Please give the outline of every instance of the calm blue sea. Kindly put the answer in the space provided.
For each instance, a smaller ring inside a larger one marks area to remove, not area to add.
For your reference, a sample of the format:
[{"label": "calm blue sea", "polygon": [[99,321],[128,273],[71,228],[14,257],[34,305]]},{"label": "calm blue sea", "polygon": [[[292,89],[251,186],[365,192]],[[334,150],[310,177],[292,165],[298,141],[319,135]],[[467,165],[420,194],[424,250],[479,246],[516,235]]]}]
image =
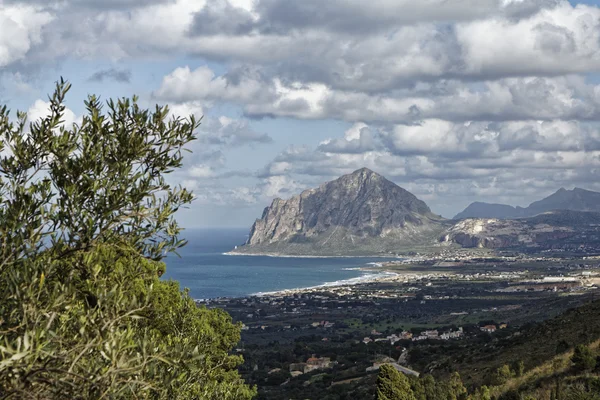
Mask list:
[{"label": "calm blue sea", "polygon": [[190,288],[190,294],[197,299],[205,299],[219,297],[239,297],[259,293],[287,289],[311,287],[326,284],[337,283],[341,281],[360,282],[382,273],[374,269],[368,272],[358,270],[368,264],[384,261],[380,258],[286,258],[255,256],[228,256],[224,253],[245,242],[248,233],[248,229],[212,229],[210,230],[186,230],[183,235],[190,243],[180,251],[181,258],[171,254],[166,260],[167,271],[163,278],[179,280],[182,287]]}]

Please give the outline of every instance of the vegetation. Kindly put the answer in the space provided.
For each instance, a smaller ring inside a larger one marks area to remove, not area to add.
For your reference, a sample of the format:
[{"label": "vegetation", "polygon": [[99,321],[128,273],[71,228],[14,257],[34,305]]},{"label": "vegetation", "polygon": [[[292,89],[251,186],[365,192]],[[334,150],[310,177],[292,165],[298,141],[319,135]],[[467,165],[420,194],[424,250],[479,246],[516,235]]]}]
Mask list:
[{"label": "vegetation", "polygon": [[583,345],[578,345],[575,349],[571,360],[573,363],[573,367],[578,371],[588,371],[594,369],[596,365],[596,358],[593,353],[591,349],[587,346]]},{"label": "vegetation", "polygon": [[586,345],[580,345],[554,357],[542,364],[524,372],[520,377],[515,374],[504,383],[487,389],[488,397],[474,396],[476,400],[489,398],[506,400],[513,399],[597,399],[600,387],[600,378],[597,371],[592,369],[582,370],[575,360],[581,360],[580,355],[585,354],[584,359],[591,359],[595,361],[598,354],[598,346],[600,340]]},{"label": "vegetation", "polygon": [[181,166],[183,150],[193,138],[198,122],[193,119],[168,118],[168,107],[158,107],[152,112],[139,108],[136,98],[108,101],[106,113],[98,99],[91,95],[85,103],[87,112],[80,124],[67,127],[63,125],[64,99],[70,86],[61,79],[50,101],[50,115],[28,125],[25,113],[17,113],[16,123],[11,121],[7,107],[0,108],[0,359],[0,399],[44,399],[61,398],[84,399],[250,399],[256,391],[243,383],[236,370],[242,359],[228,354],[240,337],[240,329],[225,312],[198,307],[185,291],[180,291],[178,283],[158,280],[165,270],[163,257],[185,244],[178,237],[180,229],[173,217],[176,211],[192,201],[193,195],[183,188],[169,186],[165,177]]},{"label": "vegetation", "polygon": [[472,399],[468,394],[467,390],[461,379],[460,374],[456,373],[452,374],[449,379],[437,381],[430,375],[422,377],[406,377],[389,364],[385,364],[381,366],[377,381],[377,400],[400,400],[404,399],[419,400],[463,400]]},{"label": "vegetation", "polygon": [[[579,351],[574,351],[558,356],[553,360],[526,373],[520,377],[515,376],[507,378],[505,382],[497,386],[489,387],[485,385],[473,389],[471,395],[467,392],[458,373],[454,373],[449,379],[437,381],[430,375],[421,378],[396,376],[398,372],[388,364],[381,367],[377,382],[377,399],[403,399],[407,398],[418,400],[539,400],[543,399],[556,400],[562,399],[569,400],[600,400],[600,378],[596,372],[589,371],[582,373],[578,366],[567,361],[576,353],[586,353],[595,359],[597,353],[592,348],[597,348],[598,342],[589,346],[582,346]],[[508,369],[503,367],[502,374]],[[410,380],[410,386],[405,385]]]},{"label": "vegetation", "polygon": [[388,364],[385,364],[381,366],[377,381],[377,400],[416,400],[409,383],[408,378],[398,371],[392,366]]}]

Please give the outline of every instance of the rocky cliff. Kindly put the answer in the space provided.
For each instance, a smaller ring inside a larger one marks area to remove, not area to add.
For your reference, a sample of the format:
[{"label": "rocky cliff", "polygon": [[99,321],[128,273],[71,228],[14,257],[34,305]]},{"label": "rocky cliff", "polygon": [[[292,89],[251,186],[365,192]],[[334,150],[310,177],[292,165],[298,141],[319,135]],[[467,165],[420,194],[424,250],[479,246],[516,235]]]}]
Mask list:
[{"label": "rocky cliff", "polygon": [[306,254],[304,255],[370,254],[393,253],[401,247],[414,244],[434,243],[436,238],[444,229],[443,219],[433,214],[427,205],[414,195],[369,169],[364,168],[313,189],[307,190],[287,200],[275,199],[269,207],[265,208],[261,218],[256,220],[251,229],[247,243],[236,251],[249,253]]}]

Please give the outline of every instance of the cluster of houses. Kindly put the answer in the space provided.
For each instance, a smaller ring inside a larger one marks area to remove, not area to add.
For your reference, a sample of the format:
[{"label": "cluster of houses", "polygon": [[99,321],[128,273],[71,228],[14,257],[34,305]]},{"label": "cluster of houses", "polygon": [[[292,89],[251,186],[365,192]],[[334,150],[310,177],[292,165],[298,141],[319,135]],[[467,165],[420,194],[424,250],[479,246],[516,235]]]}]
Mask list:
[{"label": "cluster of houses", "polygon": [[489,325],[481,326],[480,329],[482,332],[493,333],[498,329],[503,329],[507,328],[507,324],[504,323],[497,326],[495,325]]},{"label": "cluster of houses", "polygon": [[289,368],[290,374],[294,377],[316,370],[332,368],[337,362],[332,360],[328,357],[323,357],[317,358],[314,354],[304,363],[294,363],[290,364]]},{"label": "cluster of houses", "polygon": [[441,333],[437,330],[427,330],[423,332],[419,335],[412,338],[413,341],[430,340],[443,340],[458,339],[464,336],[464,332],[462,327],[459,327],[457,331],[450,331],[439,334]]},{"label": "cluster of houses", "polygon": [[[393,334],[386,337],[373,339],[370,337],[365,337],[362,342],[366,344],[373,342],[388,342],[392,345],[401,340],[407,340],[418,341],[431,339],[434,340],[443,340],[458,339],[464,336],[464,332],[462,326],[456,331],[449,331],[440,334],[438,330],[427,330],[416,336],[410,332],[404,331],[399,334]],[[382,334],[374,330],[371,333],[372,336],[378,336]]]},{"label": "cluster of houses", "polygon": [[335,323],[327,321],[322,321],[318,322],[314,322],[310,325],[313,327],[332,328],[335,324]]},{"label": "cluster of houses", "polygon": [[[384,338],[383,337],[374,339],[368,336],[363,339],[363,343],[367,344],[373,342],[388,342],[392,345],[401,340],[410,340],[413,336],[411,332],[404,331],[398,335],[394,334],[390,335]],[[372,330],[371,333],[372,336],[380,336],[383,334],[374,330]]]}]

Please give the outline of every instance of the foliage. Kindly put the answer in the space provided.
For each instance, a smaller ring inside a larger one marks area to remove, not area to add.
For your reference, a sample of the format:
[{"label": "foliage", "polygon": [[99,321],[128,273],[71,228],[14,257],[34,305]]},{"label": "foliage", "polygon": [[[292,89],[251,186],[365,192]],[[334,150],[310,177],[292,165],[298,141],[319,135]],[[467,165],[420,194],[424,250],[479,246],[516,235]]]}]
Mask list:
[{"label": "foliage", "polygon": [[600,386],[597,382],[593,387],[580,383],[569,387],[565,390],[561,399],[578,400],[600,400]]},{"label": "foliage", "polygon": [[222,311],[199,308],[186,292],[181,292],[177,283],[158,280],[166,268],[161,259],[184,244],[178,237],[180,230],[172,215],[180,208],[191,202],[193,194],[182,188],[172,188],[164,176],[181,167],[183,149],[193,139],[198,123],[192,118],[167,120],[168,107],[157,107],[153,113],[140,109],[136,98],[108,102],[107,114],[96,97],[90,96],[86,102],[87,113],[79,126],[63,127],[64,98],[70,86],[62,80],[50,100],[50,115],[27,126],[25,114],[17,113],[17,123],[10,122],[8,108],[0,108],[0,280],[3,284],[0,294],[0,397],[18,399],[72,398],[77,399],[249,399],[256,391],[244,384],[236,370],[242,359],[228,353],[239,340],[240,327],[232,324],[230,317]]},{"label": "foliage", "polygon": [[448,400],[466,400],[467,396],[467,390],[464,385],[458,372],[454,372],[450,377],[448,384]]},{"label": "foliage", "polygon": [[416,400],[409,383],[408,378],[396,370],[392,365],[384,364],[380,368],[377,380],[377,400]]},{"label": "foliage", "polygon": [[473,398],[479,400],[491,400],[491,393],[489,389],[486,385],[483,385],[475,391]]},{"label": "foliage", "polygon": [[595,368],[596,364],[596,358],[589,347],[584,345],[576,345],[571,361],[573,362],[575,370],[582,371],[591,370]]},{"label": "foliage", "polygon": [[513,363],[512,370],[514,371],[514,375],[517,377],[522,377],[525,371],[525,366],[523,361],[521,360],[520,360]]},{"label": "foliage", "polygon": [[494,377],[494,381],[496,385],[501,385],[505,383],[510,379],[511,379],[513,375],[511,370],[509,366],[505,364],[502,367],[498,368],[496,372]]}]

